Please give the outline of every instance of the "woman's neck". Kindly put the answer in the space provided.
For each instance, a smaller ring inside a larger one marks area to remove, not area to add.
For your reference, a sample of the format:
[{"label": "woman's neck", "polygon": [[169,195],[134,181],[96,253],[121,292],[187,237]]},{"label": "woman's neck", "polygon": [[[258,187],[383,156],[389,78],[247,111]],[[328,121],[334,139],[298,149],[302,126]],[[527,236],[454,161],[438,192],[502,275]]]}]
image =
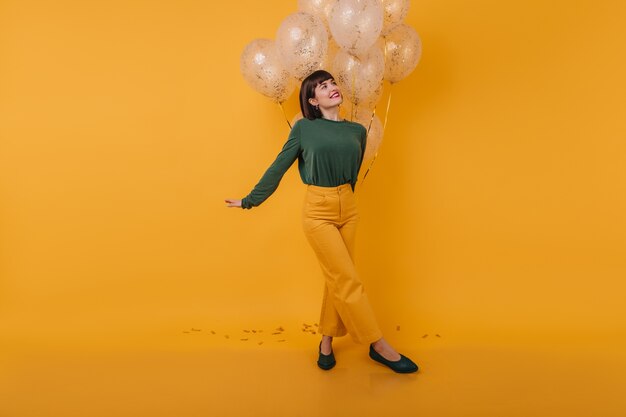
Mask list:
[{"label": "woman's neck", "polygon": [[322,114],[322,117],[329,120],[338,121],[340,120],[339,115],[339,108],[340,107],[337,106],[326,109],[319,108]]}]

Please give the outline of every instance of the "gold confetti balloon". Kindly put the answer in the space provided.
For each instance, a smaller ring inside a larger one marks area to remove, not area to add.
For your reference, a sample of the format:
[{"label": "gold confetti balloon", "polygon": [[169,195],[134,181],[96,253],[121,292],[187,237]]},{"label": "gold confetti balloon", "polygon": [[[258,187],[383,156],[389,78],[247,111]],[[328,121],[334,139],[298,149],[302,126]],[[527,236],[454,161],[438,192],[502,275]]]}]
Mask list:
[{"label": "gold confetti balloon", "polygon": [[240,69],[244,78],[253,89],[262,94],[278,102],[283,102],[290,96],[295,87],[295,83],[281,60],[278,50],[274,42],[268,39],[255,39],[245,47],[240,59]]},{"label": "gold confetti balloon", "polygon": [[422,45],[420,37],[413,28],[405,24],[400,24],[385,36],[385,71],[384,78],[390,82],[395,83],[403,79],[411,73],[417,65],[421,57],[422,51]]},{"label": "gold confetti balloon", "polygon": [[383,8],[380,0],[338,0],[332,8],[329,24],[332,35],[339,45],[344,49],[354,55],[359,56],[367,52],[377,39],[381,32],[383,21]]},{"label": "gold confetti balloon", "polygon": [[314,15],[318,17],[323,21],[326,26],[328,26],[328,22],[332,8],[337,0],[298,0],[298,10]]},{"label": "gold confetti balloon", "polygon": [[303,116],[301,112],[299,112],[292,118],[291,122],[291,126],[294,126],[297,121],[303,118]]},{"label": "gold confetti balloon", "polygon": [[359,103],[359,107],[365,108],[372,109],[378,106],[380,99],[382,96],[384,86],[382,80],[378,87],[370,94],[366,97]]},{"label": "gold confetti balloon", "polygon": [[368,168],[370,163],[374,158],[378,150],[383,139],[383,127],[380,119],[377,114],[373,114],[373,109],[362,107],[358,107],[355,116],[355,121],[363,125],[368,130],[366,146],[365,152],[363,157],[362,170]]},{"label": "gold confetti balloon", "polygon": [[344,95],[349,101],[358,106],[365,102],[371,101],[371,97],[376,94],[380,87],[384,73],[384,57],[381,49],[375,45],[366,53],[361,55],[361,57],[357,57],[343,50],[338,52],[333,62],[332,72]]},{"label": "gold confetti balloon", "polygon": [[379,0],[383,7],[383,25],[381,34],[384,35],[401,23],[408,13],[410,2],[409,0]]},{"label": "gold confetti balloon", "polygon": [[[382,96],[384,87],[382,80],[377,87],[368,95],[362,98],[358,104],[359,108],[366,108],[373,109],[377,107]],[[383,37],[379,37],[372,48],[377,47],[383,54],[383,60],[384,58],[384,47],[385,45]]]},{"label": "gold confetti balloon", "polygon": [[327,51],[320,69],[323,69],[331,72],[334,59],[337,54],[341,49],[337,44],[335,40],[331,37],[329,37]]},{"label": "gold confetti balloon", "polygon": [[281,24],[276,34],[276,44],[280,54],[283,63],[292,76],[300,80],[304,78],[314,71],[320,68],[323,63],[327,51],[328,39],[328,33],[322,20],[314,15],[303,12],[296,12],[286,17]]}]

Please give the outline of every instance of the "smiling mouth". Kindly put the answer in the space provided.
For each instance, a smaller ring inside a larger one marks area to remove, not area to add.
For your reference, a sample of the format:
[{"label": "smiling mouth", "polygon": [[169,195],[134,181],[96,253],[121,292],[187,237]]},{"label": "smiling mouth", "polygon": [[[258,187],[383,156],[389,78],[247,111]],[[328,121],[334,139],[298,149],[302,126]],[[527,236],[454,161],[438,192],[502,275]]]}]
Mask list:
[{"label": "smiling mouth", "polygon": [[340,97],[340,93],[338,92],[333,93],[330,97],[332,100],[332,98],[336,98]]}]

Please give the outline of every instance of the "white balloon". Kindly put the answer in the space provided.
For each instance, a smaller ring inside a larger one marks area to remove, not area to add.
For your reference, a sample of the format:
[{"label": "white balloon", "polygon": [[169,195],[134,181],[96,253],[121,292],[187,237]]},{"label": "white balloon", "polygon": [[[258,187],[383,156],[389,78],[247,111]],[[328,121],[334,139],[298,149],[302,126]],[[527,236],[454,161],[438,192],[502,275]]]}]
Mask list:
[{"label": "white balloon", "polygon": [[363,158],[362,169],[364,173],[369,167],[369,165],[378,151],[383,139],[383,126],[378,116],[372,109],[364,108],[358,108],[355,117],[355,121],[363,125],[368,130],[366,148]]},{"label": "white balloon", "polygon": [[409,10],[410,0],[380,0],[383,7],[383,27],[381,33],[383,35],[387,34],[392,29],[402,22]]},{"label": "white balloon", "polygon": [[264,95],[278,102],[283,102],[290,96],[295,87],[294,81],[285,67],[282,62],[274,41],[267,39],[255,39],[245,47],[240,59],[240,69],[244,78],[252,88]]},{"label": "white balloon", "polygon": [[381,98],[383,93],[384,85],[381,80],[377,88],[364,98],[363,98],[359,104],[360,107],[372,109],[377,107]]},{"label": "white balloon", "polygon": [[327,52],[323,62],[319,69],[322,69],[327,71],[331,71],[333,66],[334,59],[341,49],[340,48],[332,37],[329,37]]},{"label": "white balloon", "polygon": [[332,8],[337,0],[298,0],[298,10],[314,15],[322,19],[325,25],[328,26],[328,22]]},{"label": "white balloon", "polygon": [[415,68],[421,58],[422,50],[422,44],[418,34],[413,28],[405,24],[400,24],[385,36],[385,78],[392,83],[396,83],[410,74]]},{"label": "white balloon", "polygon": [[343,50],[338,52],[333,62],[332,72],[344,95],[350,101],[356,105],[360,105],[369,100],[371,96],[377,93],[383,79],[384,71],[384,57],[380,48],[375,45],[368,52],[359,58]]},{"label": "white balloon", "polygon": [[291,120],[291,126],[293,127],[296,123],[299,120],[303,118],[303,116],[301,112],[298,112]]},{"label": "white balloon", "polygon": [[341,47],[354,55],[358,56],[366,52],[374,43],[380,34],[383,23],[383,9],[380,0],[337,0],[331,12],[329,24],[332,35]]},{"label": "white balloon", "polygon": [[297,12],[288,16],[284,19],[279,28],[276,35],[276,43],[284,64],[290,73],[296,78],[301,80],[317,69],[319,69],[323,62],[326,54],[328,41],[328,33],[321,19],[308,13],[302,12]]}]

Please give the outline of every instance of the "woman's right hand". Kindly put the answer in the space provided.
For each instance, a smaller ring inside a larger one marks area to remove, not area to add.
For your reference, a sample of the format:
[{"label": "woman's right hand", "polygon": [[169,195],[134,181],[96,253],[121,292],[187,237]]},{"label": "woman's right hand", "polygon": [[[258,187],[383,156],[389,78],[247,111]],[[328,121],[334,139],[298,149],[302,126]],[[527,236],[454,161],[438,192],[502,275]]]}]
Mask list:
[{"label": "woman's right hand", "polygon": [[226,204],[227,202],[227,207],[241,207],[242,201],[243,200],[237,199],[225,199]]}]

